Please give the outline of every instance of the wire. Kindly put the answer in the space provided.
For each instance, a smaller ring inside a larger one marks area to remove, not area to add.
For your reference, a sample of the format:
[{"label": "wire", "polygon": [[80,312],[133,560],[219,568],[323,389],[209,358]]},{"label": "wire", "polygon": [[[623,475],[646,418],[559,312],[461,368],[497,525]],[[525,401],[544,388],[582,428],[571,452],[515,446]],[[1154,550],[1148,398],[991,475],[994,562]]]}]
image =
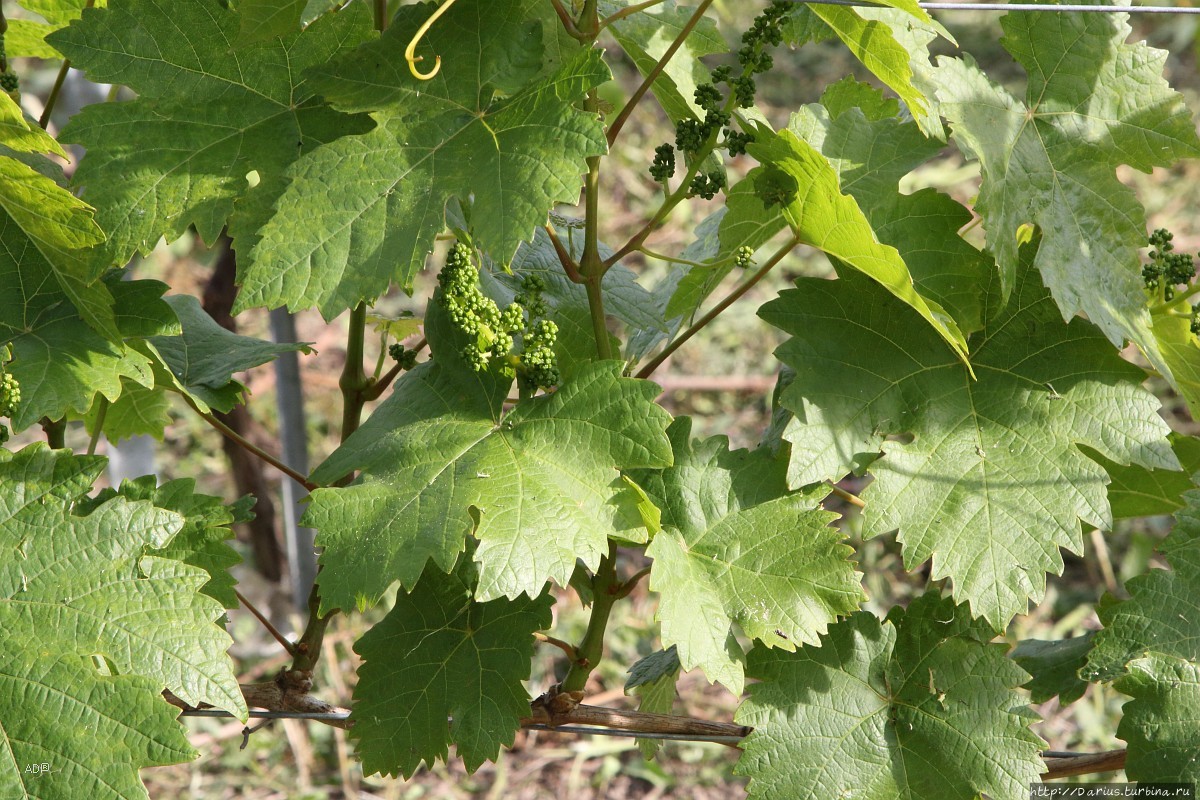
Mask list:
[{"label": "wire", "polygon": [[[648,739],[705,742],[737,745],[743,738],[738,736],[732,736],[673,733],[641,732],[582,725],[569,725],[551,726],[543,724],[524,725],[526,729],[565,733]],[[323,721],[346,721],[350,715],[345,712],[291,712],[252,710],[248,714],[249,718],[266,719],[297,719]],[[226,711],[215,709],[190,709],[181,711],[181,716],[231,718],[232,714]]]},{"label": "wire", "polygon": [[542,724],[523,725],[524,729],[564,733],[610,736],[615,737],[717,743],[723,744],[738,745],[743,741],[743,737],[728,735],[704,735],[696,734],[641,732],[626,730],[577,725],[569,725],[551,726]]},{"label": "wire", "polygon": [[[324,721],[345,721],[350,717],[349,713],[343,712],[289,712],[252,710],[247,713],[250,718],[269,719],[298,719]],[[181,712],[181,716],[231,718],[235,716],[229,712],[216,709],[186,709]]]},{"label": "wire", "polygon": [[[1027,12],[1058,13],[1062,12],[1081,13],[1200,14],[1200,7],[1138,6],[1115,6],[1092,4],[1070,4],[1058,5],[1023,3],[1004,4],[999,3],[943,2],[918,2],[918,6],[926,10],[949,11]],[[803,0],[807,4],[881,8],[890,8],[888,6],[866,0]]]}]

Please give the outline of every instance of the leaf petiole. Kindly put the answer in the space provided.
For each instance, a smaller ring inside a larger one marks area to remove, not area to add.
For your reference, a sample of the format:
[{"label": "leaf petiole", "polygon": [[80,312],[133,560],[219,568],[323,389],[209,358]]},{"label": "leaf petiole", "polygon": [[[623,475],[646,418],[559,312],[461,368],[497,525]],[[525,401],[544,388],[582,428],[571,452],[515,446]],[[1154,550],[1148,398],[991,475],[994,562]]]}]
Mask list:
[{"label": "leaf petiole", "polygon": [[644,379],[650,375],[668,358],[685,343],[766,276],[801,240],[794,235],[778,250],[747,280],[736,288],[712,309],[669,344],[653,359],[637,372],[636,377]]}]

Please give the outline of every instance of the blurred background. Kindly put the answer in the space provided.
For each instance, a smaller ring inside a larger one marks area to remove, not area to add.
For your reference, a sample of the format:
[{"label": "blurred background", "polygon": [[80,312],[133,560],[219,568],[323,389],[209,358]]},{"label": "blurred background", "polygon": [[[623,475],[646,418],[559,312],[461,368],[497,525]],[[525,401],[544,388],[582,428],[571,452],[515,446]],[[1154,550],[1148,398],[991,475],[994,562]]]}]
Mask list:
[{"label": "blurred background", "polygon": [[[741,796],[743,781],[732,774],[737,751],[718,744],[668,743],[653,762],[644,760],[633,740],[524,731],[498,761],[468,776],[460,764],[437,765],[406,781],[363,775],[344,731],[316,723],[274,722],[243,741],[243,726],[234,720],[186,718],[199,758],[192,763],[142,772],[152,797],[209,798],[573,798],[724,798]],[[195,477],[201,491],[231,499],[252,490],[260,499],[255,522],[238,531],[240,589],[286,633],[298,634],[304,622],[293,601],[297,559],[289,563],[284,528],[296,508],[275,471],[224,447],[224,439],[172,396],[163,441],[142,438],[103,444],[99,452],[115,457],[112,479],[154,471],[162,480]],[[799,250],[655,373],[665,407],[675,415],[694,415],[696,436],[727,435],[734,447],[755,447],[769,420],[778,333],[757,320],[756,309],[799,275],[830,275],[824,255]],[[1043,604],[1015,622],[1008,638],[1058,639],[1098,628],[1093,606],[1105,590],[1121,595],[1123,579],[1144,570],[1171,521],[1156,517],[1121,524],[1113,533],[1092,537],[1085,557],[1066,556],[1065,576],[1052,581]],[[336,447],[341,411],[338,377],[344,362],[345,319],[326,324],[315,311],[294,315],[295,338],[313,343],[314,354],[297,359],[304,415],[284,418],[282,428],[303,424],[308,465],[316,465]],[[260,309],[231,321],[220,316],[232,301],[231,261],[223,245],[186,237],[160,247],[132,267],[136,277],[162,279],[173,291],[202,297],[211,314],[243,334],[265,339],[289,334]],[[660,195],[646,172],[654,147],[673,135],[665,117],[649,102],[634,115],[605,166],[603,239],[622,242],[648,218]],[[800,105],[817,100],[825,86],[847,75],[875,82],[840,44],[831,42],[776,52],[775,70],[759,79],[759,100],[777,127]],[[587,703],[635,708],[623,691],[628,666],[659,647],[654,619],[655,601],[642,584],[630,603],[619,604],[610,625],[608,658],[594,674]],[[1137,190],[1149,214],[1149,228],[1171,228],[1178,251],[1200,248],[1198,163],[1190,162],[1148,175],[1125,169],[1119,177]],[[1100,751],[1123,746],[1114,736],[1122,698],[1109,688],[1092,686],[1081,700],[1064,710],[1054,700],[1036,708],[1046,719],[1035,728],[1055,750]],[[861,542],[853,507],[836,508],[858,553],[871,609],[880,614],[919,591],[925,579],[905,573],[893,536]],[[1168,79],[1197,109],[1196,18],[1180,16],[1134,16],[1132,38],[1169,51]],[[942,12],[934,14],[990,75],[1020,95],[1025,77],[1001,47],[998,13]],[[357,662],[351,645],[385,610],[380,608],[335,619],[315,678],[317,695],[349,707]],[[283,439],[277,389],[288,376],[269,364],[239,376],[249,389],[250,403],[227,420],[255,444],[278,456]],[[289,660],[248,612],[229,613],[242,682],[267,680]],[[949,147],[941,158],[916,170],[902,185],[906,191],[933,185],[969,205],[979,188],[979,171]],[[675,713],[731,721],[738,699],[697,672],[681,677]],[[17,58],[26,112],[38,117],[59,68],[58,62]],[[698,200],[677,210],[672,225],[651,240],[656,251],[675,255],[686,246],[696,225],[718,205]],[[50,126],[56,132],[82,104],[105,100],[111,92],[72,72]],[[394,291],[376,304],[381,316],[423,315],[434,272],[420,275],[413,297]],[[615,79],[603,89],[603,98],[618,110],[640,80],[613,42],[607,42]],[[727,39],[734,42],[760,8],[758,1],[717,0],[714,12]],[[588,620],[575,594],[565,589],[556,610],[555,636],[578,641]],[[529,690],[534,697],[546,690],[562,672],[561,653],[550,646],[538,651]],[[1158,385],[1164,415],[1176,431],[1197,432],[1184,406],[1164,385]],[[664,264],[637,256],[624,261],[649,289],[666,273]],[[89,440],[81,422],[71,424],[66,442],[81,452]],[[380,339],[368,336],[367,369],[380,357]],[[743,157],[730,163],[731,183],[753,165]],[[13,448],[40,437],[33,429],[15,438]],[[741,277],[735,273],[713,296],[720,297]],[[956,53],[952,44],[939,41],[937,52]],[[1111,773],[1092,780],[1123,780]]]}]

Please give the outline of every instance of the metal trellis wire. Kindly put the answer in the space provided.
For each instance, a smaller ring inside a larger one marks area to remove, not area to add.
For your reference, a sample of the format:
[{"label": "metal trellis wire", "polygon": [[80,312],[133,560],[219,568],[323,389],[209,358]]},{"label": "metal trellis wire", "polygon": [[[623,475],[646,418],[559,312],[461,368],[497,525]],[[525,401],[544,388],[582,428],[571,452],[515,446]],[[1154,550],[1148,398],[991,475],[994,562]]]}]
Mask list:
[{"label": "metal trellis wire", "polygon": [[[657,732],[642,732],[586,725],[575,725],[567,724],[556,726],[541,724],[523,725],[525,729],[584,735],[598,735],[615,737],[716,743],[736,746],[743,739],[739,736],[731,736]],[[344,722],[349,718],[349,714],[344,712],[292,712],[249,710],[249,717],[253,719],[273,720],[278,719],[294,719],[333,722]],[[232,714],[226,711],[214,709],[189,709],[181,711],[181,716],[200,717],[235,718]]]},{"label": "metal trellis wire", "polygon": [[[1117,6],[1093,4],[1066,4],[1060,5],[1025,3],[1005,4],[1001,3],[943,2],[918,2],[918,6],[925,10],[938,11],[972,11],[1005,12],[1013,11],[1047,13],[1091,13],[1178,14],[1187,15],[1200,13],[1200,7],[1153,6]],[[833,5],[872,8],[891,8],[889,6],[864,0],[804,0],[805,4],[824,5]]]}]

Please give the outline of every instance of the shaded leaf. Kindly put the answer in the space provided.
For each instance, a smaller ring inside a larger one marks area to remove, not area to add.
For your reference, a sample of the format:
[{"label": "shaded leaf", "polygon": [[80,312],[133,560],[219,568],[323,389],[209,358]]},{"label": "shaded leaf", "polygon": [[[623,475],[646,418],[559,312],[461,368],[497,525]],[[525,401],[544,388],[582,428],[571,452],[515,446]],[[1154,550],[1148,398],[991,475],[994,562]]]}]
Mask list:
[{"label": "shaded leaf", "polygon": [[1149,657],[1136,659],[1129,664],[1127,673],[1116,682],[1115,688],[1133,698],[1123,706],[1123,715],[1116,734],[1128,743],[1126,770],[1129,779],[1143,782],[1196,784],[1200,779],[1200,663],[1153,652]]},{"label": "shaded leaf", "polygon": [[1023,101],[988,79],[970,60],[940,58],[938,95],[955,141],[965,154],[980,161],[984,177],[977,207],[988,235],[988,246],[1000,266],[1005,297],[1018,280],[1020,236],[1023,226],[1036,225],[1044,237],[1035,261],[1065,320],[1083,311],[1117,347],[1126,339],[1134,341],[1165,375],[1171,373],[1151,330],[1141,281],[1139,251],[1146,243],[1144,210],[1132,191],[1118,180],[1114,171],[1121,163],[1145,172],[1200,153],[1195,126],[1181,96],[1169,88],[1162,76],[1166,53],[1139,43],[1127,43],[1131,33],[1126,14],[1013,13],[1003,16],[1004,45],[1029,75]]},{"label": "shaded leaf", "polygon": [[735,719],[756,729],[746,738],[736,773],[750,776],[750,797],[840,797],[845,798],[951,800],[979,796],[1024,798],[1044,767],[1038,754],[1041,740],[1028,729],[1030,718],[1016,689],[1025,679],[1025,673],[1005,656],[1005,644],[988,644],[992,631],[970,618],[965,608],[928,594],[912,602],[907,611],[895,609],[884,623],[863,611],[830,627],[818,646],[806,645],[794,653],[760,647],[751,651],[747,675],[756,678]]},{"label": "shaded leaf", "polygon": [[[625,694],[638,696],[638,711],[650,713],[669,714],[673,707],[677,691],[676,686],[681,667],[676,648],[672,646],[664,650],[656,651],[638,661],[630,668],[625,686]],[[637,744],[644,757],[651,760],[665,742],[655,739],[638,739]]]},{"label": "shaded leaf", "polygon": [[274,37],[285,37],[299,30],[302,16],[309,0],[243,0],[237,5],[240,16],[240,27],[234,47],[241,47],[268,40]]},{"label": "shaded leaf", "polygon": [[798,240],[821,250],[870,277],[916,311],[947,342],[965,358],[967,349],[964,337],[953,318],[935,302],[916,292],[911,274],[897,250],[879,241],[868,219],[853,197],[842,194],[837,173],[823,155],[787,128],[776,135],[760,127],[757,140],[748,150],[764,164],[747,175],[759,199],[767,198],[766,209],[778,201],[784,216]]},{"label": "shaded leaf", "polygon": [[112,7],[85,11],[81,18],[49,39],[95,82],[121,82],[139,93],[135,101],[88,105],[64,128],[61,138],[88,148],[73,179],[97,210],[97,219],[109,236],[108,249],[115,264],[152,249],[162,235],[174,240],[193,225],[205,241],[213,243],[237,210],[233,224],[255,229],[264,223],[281,188],[284,167],[321,144],[372,128],[368,118],[337,113],[316,97],[303,71],[361,43],[373,34],[366,5],[352,4],[342,12],[318,19],[308,29],[233,50],[243,20],[218,0],[179,3],[166,0],[131,0]]},{"label": "shaded leaf", "polygon": [[1060,697],[1061,704],[1065,706],[1082,697],[1088,684],[1079,678],[1078,672],[1085,664],[1095,636],[1089,633],[1082,636],[1054,641],[1045,641],[1030,639],[1020,641],[1009,657],[1033,677],[1023,686],[1030,691],[1032,703],[1043,703],[1056,696]]},{"label": "shaded leaf", "polygon": [[312,352],[307,343],[274,343],[232,333],[219,325],[204,310],[196,298],[186,295],[173,295],[166,299],[179,318],[182,328],[180,335],[165,337],[159,335],[149,340],[170,372],[176,389],[196,401],[203,412],[212,408],[226,413],[243,400],[245,386],[233,378],[234,374],[272,361],[284,352],[300,351],[307,354]]},{"label": "shaded leaf", "polygon": [[973,337],[970,362],[976,379],[911,311],[872,283],[845,269],[839,281],[805,279],[760,310],[765,320],[793,335],[776,353],[797,375],[781,399],[796,416],[783,435],[791,444],[790,484],[799,486],[825,479],[838,479],[866,461],[875,480],[864,492],[864,535],[875,536],[897,529],[908,570],[931,558],[933,579],[952,577],[955,596],[999,629],[1044,593],[1046,571],[1057,575],[1063,568],[1059,547],[1082,551],[1081,521],[1106,530],[1112,525],[1104,470],[1076,446],[1084,443],[1113,461],[1159,469],[1177,468],[1154,397],[1140,386],[1145,373],[1119,358],[1096,329],[1080,319],[1066,325],[1036,272],[1026,266],[1004,305],[998,278],[985,296],[982,330]]},{"label": "shaded leaf", "polygon": [[1173,432],[1168,437],[1182,470],[1152,469],[1136,464],[1120,465],[1085,447],[1084,452],[1103,467],[1109,475],[1108,495],[1114,520],[1172,514],[1185,506],[1184,493],[1195,488],[1193,477],[1200,471],[1200,440]]},{"label": "shaded leaf", "polygon": [[534,645],[533,632],[550,627],[552,598],[548,595],[476,602],[473,598],[476,568],[468,555],[449,575],[430,563],[410,593],[399,592],[394,608],[356,643],[355,651],[364,658],[355,692],[352,735],[357,742],[365,773],[412,775],[423,762],[428,765],[447,758],[449,744],[454,744],[469,773],[498,756],[501,746],[511,746],[522,717],[530,715],[530,698],[523,684],[530,676]]},{"label": "shaded leaf", "polygon": [[371,111],[379,126],[366,135],[348,136],[301,159],[288,173],[290,183],[241,272],[243,287],[236,308],[287,305],[291,310],[318,306],[327,319],[360,301],[381,295],[393,280],[407,287],[423,264],[445,222],[447,203],[455,198],[470,209],[473,243],[505,264],[556,203],[577,200],[587,156],[603,154],[607,148],[599,118],[577,107],[588,90],[611,77],[598,50],[575,47],[562,62],[544,30],[561,27],[549,5],[539,0],[459,0],[421,40],[417,53],[432,62],[435,53],[442,58],[442,69],[433,81],[419,81],[410,74],[402,54],[416,30],[432,13],[428,5],[403,6],[383,37],[317,71],[312,83],[342,111]]},{"label": "shaded leaf", "polygon": [[[694,94],[697,86],[711,81],[710,72],[700,60],[704,56],[728,52],[729,47],[713,20],[705,17],[694,28],[651,86],[651,90],[670,119],[677,121],[687,118],[703,118],[706,113],[695,104]],[[617,42],[633,62],[642,76],[648,75],[683,31],[695,9],[690,7],[677,5],[675,0],[668,0],[662,4],[645,9],[612,23],[609,28]],[[607,17],[628,7],[628,3],[605,0],[600,5],[601,16]]]},{"label": "shaded leaf", "polygon": [[1181,658],[1195,663],[1200,662],[1200,491],[1193,490],[1183,495],[1187,505],[1176,513],[1176,526],[1158,548],[1173,568],[1169,571],[1157,569],[1131,579],[1125,584],[1130,596],[1126,601],[1103,603],[1097,611],[1104,628],[1098,635],[1085,675],[1089,680],[1110,681],[1125,672],[1130,661],[1150,652]]},{"label": "shaded leaf", "polygon": [[[17,431],[35,423],[41,418],[60,419],[70,413],[82,415],[91,407],[98,392],[113,402],[122,394],[124,381],[147,387],[154,384],[151,359],[126,344],[109,342],[90,327],[56,284],[47,262],[31,250],[19,251],[20,261],[8,247],[0,248],[0,284],[13,288],[0,297],[0,342],[11,342],[14,359],[7,369],[20,381],[22,398],[12,422]],[[159,297],[166,287],[157,281],[123,281],[115,274],[99,285],[116,305],[110,311],[119,336],[135,338],[158,332],[170,332],[175,324],[171,310]],[[0,242],[10,233],[15,223],[0,215]]]}]

